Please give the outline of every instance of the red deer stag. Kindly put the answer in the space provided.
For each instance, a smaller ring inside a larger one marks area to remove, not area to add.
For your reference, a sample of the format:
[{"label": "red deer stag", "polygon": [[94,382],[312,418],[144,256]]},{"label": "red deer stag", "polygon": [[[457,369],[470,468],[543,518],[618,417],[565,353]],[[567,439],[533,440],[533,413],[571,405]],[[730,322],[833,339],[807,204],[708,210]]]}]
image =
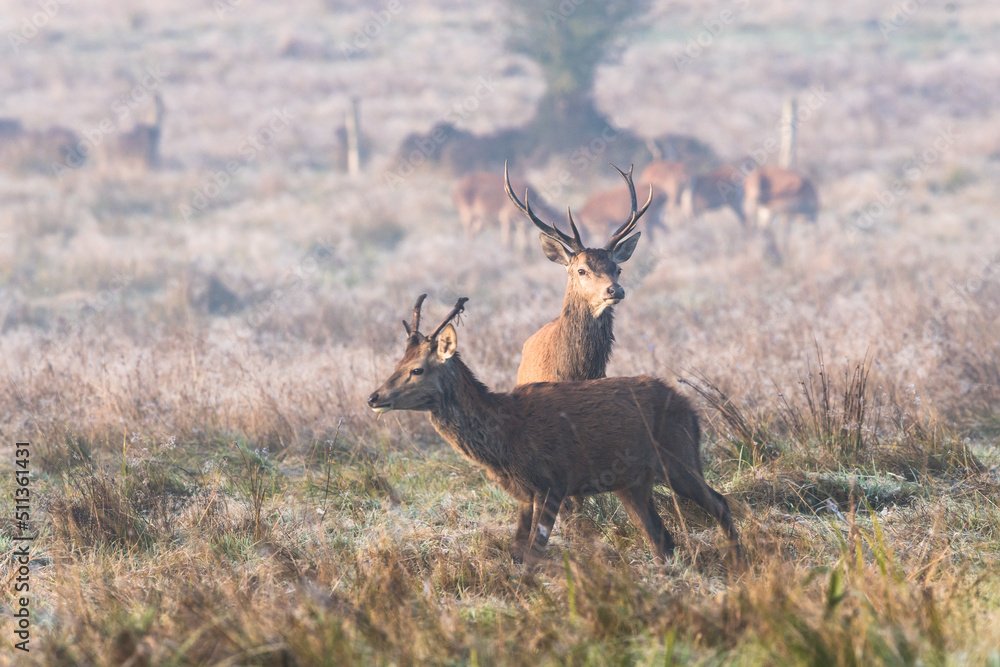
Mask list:
[{"label": "red deer stag", "polygon": [[604,377],[613,342],[613,307],[625,297],[625,290],[617,283],[621,272],[620,265],[631,257],[641,233],[637,232],[631,236],[639,219],[650,206],[653,196],[652,187],[648,201],[639,210],[631,170],[627,174],[614,167],[625,181],[631,200],[631,214],[612,235],[603,248],[585,248],[569,208],[567,214],[573,237],[537,218],[526,194],[524,204],[515,196],[505,166],[505,188],[510,199],[541,231],[540,240],[544,252],[551,261],[566,266],[568,280],[561,315],[531,336],[524,344],[517,379],[518,385],[533,382],[582,380]]},{"label": "red deer stag", "polygon": [[[512,248],[512,230],[516,239],[515,245],[519,251],[524,252],[527,248],[527,229],[523,224],[519,224],[520,212],[504,193],[505,187],[504,179],[497,174],[486,172],[475,172],[460,179],[453,190],[452,196],[467,238],[471,239],[478,235],[486,225],[499,222],[501,234],[501,244],[507,248]],[[537,205],[539,200],[535,190],[524,180],[514,180],[514,186],[517,191],[528,192]],[[542,203],[539,208],[545,216],[555,213]]]},{"label": "red deer stag", "polygon": [[[625,292],[618,282],[621,271],[620,265],[631,257],[641,232],[632,233],[639,219],[649,208],[654,196],[652,186],[646,204],[639,210],[631,169],[627,174],[612,165],[625,182],[631,202],[631,211],[627,220],[616,230],[603,248],[585,248],[569,209],[567,215],[573,237],[569,236],[554,226],[550,226],[540,220],[530,207],[527,194],[523,205],[511,189],[505,166],[506,189],[509,197],[541,231],[540,240],[546,256],[552,261],[566,266],[568,278],[561,315],[531,336],[524,344],[516,381],[520,385],[535,382],[579,381],[605,377],[614,340],[613,329],[613,307],[624,298]],[[563,509],[565,516],[572,516],[580,511],[580,499],[567,498]]]},{"label": "red deer stag", "polygon": [[[596,193],[589,198],[580,209],[578,215],[581,225],[586,231],[588,240],[604,238],[617,226],[622,210],[628,205],[633,189],[625,186],[621,186]],[[662,219],[663,212],[668,202],[668,195],[655,184],[643,184],[651,186],[648,223],[647,227],[651,232],[656,225],[667,231]]]},{"label": "red deer stag", "polygon": [[704,174],[696,176],[692,179],[690,189],[684,194],[683,207],[685,217],[692,218],[697,217],[710,210],[728,207],[736,214],[741,224],[746,224],[743,209],[743,200],[744,194],[742,180],[738,171],[730,167],[721,167]]},{"label": "red deer stag", "polygon": [[689,171],[684,163],[666,160],[657,160],[647,164],[640,177],[640,184],[651,184],[662,191],[666,197],[664,205],[672,223],[676,221],[682,214],[681,206],[692,179]]},{"label": "red deer stag", "polygon": [[407,337],[405,353],[383,385],[368,397],[367,404],[379,414],[391,410],[428,411],[436,431],[466,458],[486,469],[488,476],[518,501],[518,519],[511,552],[515,560],[535,561],[544,551],[563,498],[614,492],[659,559],[670,556],[675,545],[655,508],[652,495],[653,482],[668,482],[676,494],[693,501],[714,517],[727,534],[736,559],[739,555],[739,540],[726,499],[705,483],[699,449],[700,430],[697,417],[688,400],[660,380],[647,376],[608,378],[579,382],[518,385],[511,393],[493,393],[479,381],[458,355],[456,330],[450,321],[461,312],[467,299],[461,298],[448,316],[429,336],[419,332],[420,309],[426,294],[416,301],[411,325],[403,322]]}]

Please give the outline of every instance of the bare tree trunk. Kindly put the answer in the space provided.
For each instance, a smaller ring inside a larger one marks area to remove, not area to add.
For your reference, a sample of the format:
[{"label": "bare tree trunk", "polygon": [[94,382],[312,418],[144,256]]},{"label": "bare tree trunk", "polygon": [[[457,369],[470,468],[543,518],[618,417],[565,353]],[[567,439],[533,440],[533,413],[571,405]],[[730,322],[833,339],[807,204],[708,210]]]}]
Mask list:
[{"label": "bare tree trunk", "polygon": [[788,98],[783,105],[781,121],[781,145],[779,157],[779,166],[788,169],[795,168],[797,160],[796,148],[797,136],[797,104],[795,98]]},{"label": "bare tree trunk", "polygon": [[351,102],[351,108],[346,115],[345,124],[347,139],[347,161],[348,173],[352,175],[360,175],[362,162],[361,147],[360,112],[360,100],[356,97],[352,97]]}]

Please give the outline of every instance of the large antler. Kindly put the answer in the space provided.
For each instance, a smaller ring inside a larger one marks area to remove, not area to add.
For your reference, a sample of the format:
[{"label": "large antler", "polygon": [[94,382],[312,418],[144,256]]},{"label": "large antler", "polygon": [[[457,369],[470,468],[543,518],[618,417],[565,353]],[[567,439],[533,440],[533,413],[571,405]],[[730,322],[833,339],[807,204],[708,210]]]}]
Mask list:
[{"label": "large antler", "polygon": [[413,312],[412,327],[403,319],[403,325],[408,337],[414,333],[419,331],[420,313],[423,301],[427,298],[427,294],[421,294],[418,298],[415,304]]},{"label": "large antler", "polygon": [[605,249],[610,251],[614,249],[623,239],[634,231],[636,224],[639,219],[646,211],[652,202],[653,190],[651,185],[648,199],[641,209],[637,209],[637,199],[635,187],[632,179],[633,165],[631,165],[628,173],[626,174],[616,166],[612,164],[611,166],[616,170],[623,179],[629,188],[631,199],[631,211],[629,219],[614,233],[605,246]]},{"label": "large antler", "polygon": [[445,319],[441,323],[428,338],[433,340],[447,324],[464,310],[464,305],[469,299],[466,297],[460,297],[455,306]]},{"label": "large antler", "polygon": [[506,160],[504,172],[506,192],[518,209],[523,213],[547,236],[561,243],[569,249],[576,253],[582,252],[585,248],[578,230],[567,207],[567,216],[573,234],[572,238],[553,225],[549,225],[540,220],[531,209],[528,199],[528,191],[526,190],[523,204],[516,196],[510,184]]}]

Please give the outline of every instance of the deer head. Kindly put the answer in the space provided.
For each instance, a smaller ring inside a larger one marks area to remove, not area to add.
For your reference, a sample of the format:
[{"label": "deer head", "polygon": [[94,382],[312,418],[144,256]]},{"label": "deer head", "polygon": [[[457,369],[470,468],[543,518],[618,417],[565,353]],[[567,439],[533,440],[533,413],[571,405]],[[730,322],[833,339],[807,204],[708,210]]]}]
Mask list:
[{"label": "deer head", "polygon": [[450,313],[428,337],[419,331],[420,312],[426,293],[418,298],[414,308],[412,323],[402,322],[408,336],[405,353],[386,382],[368,397],[368,405],[379,414],[392,410],[431,410],[442,393],[441,376],[448,361],[457,352],[457,333],[451,321],[463,311],[467,297],[461,297]]},{"label": "deer head", "polygon": [[526,190],[523,204],[517,197],[512,189],[505,163],[505,187],[507,194],[520,211],[526,215],[541,232],[540,239],[544,254],[552,261],[565,266],[568,274],[567,296],[580,300],[589,307],[593,316],[598,317],[608,307],[619,303],[625,297],[625,292],[618,282],[621,271],[620,265],[631,257],[641,232],[629,236],[635,230],[637,222],[650,206],[653,196],[652,186],[646,203],[639,209],[632,174],[632,166],[627,174],[612,165],[628,186],[631,197],[631,210],[627,219],[612,235],[603,248],[585,248],[569,207],[567,207],[567,216],[572,236],[538,218],[531,208]]}]

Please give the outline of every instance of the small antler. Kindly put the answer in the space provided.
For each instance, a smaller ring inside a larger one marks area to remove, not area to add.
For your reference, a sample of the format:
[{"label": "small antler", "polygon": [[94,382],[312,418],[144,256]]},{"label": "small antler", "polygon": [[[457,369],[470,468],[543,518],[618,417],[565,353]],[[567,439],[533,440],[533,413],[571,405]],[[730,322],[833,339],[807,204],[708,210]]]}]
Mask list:
[{"label": "small antler", "polygon": [[433,340],[450,321],[463,312],[465,303],[469,300],[467,297],[460,297],[455,306],[445,319],[441,323],[428,338]]},{"label": "small antler", "polygon": [[652,201],[653,192],[652,183],[650,186],[650,192],[647,201],[641,209],[637,209],[637,199],[635,187],[632,178],[633,168],[632,164],[627,174],[611,163],[611,165],[623,179],[628,187],[630,192],[631,202],[631,210],[629,219],[614,233],[605,246],[605,249],[611,251],[627,236],[635,229],[637,221],[646,212]]},{"label": "small antler", "polygon": [[579,232],[567,207],[567,214],[570,226],[573,233],[572,238],[553,225],[548,225],[537,217],[531,209],[528,199],[528,191],[526,190],[523,204],[516,196],[510,184],[506,160],[504,172],[506,192],[518,209],[523,213],[547,236],[561,243],[577,254],[585,249]]},{"label": "small antler", "polygon": [[423,301],[427,298],[427,294],[421,294],[416,301],[413,312],[412,327],[404,320],[403,323],[404,328],[408,336],[409,336],[419,331],[420,313]]}]

